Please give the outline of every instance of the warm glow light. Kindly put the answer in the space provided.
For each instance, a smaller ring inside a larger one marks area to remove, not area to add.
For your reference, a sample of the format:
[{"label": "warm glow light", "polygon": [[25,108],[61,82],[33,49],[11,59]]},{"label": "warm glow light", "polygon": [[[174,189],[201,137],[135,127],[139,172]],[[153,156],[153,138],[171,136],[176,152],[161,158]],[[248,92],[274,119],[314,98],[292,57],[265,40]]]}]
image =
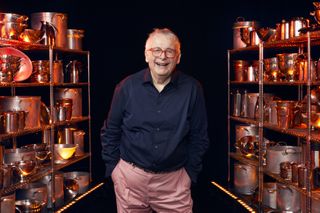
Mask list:
[{"label": "warm glow light", "polygon": [[30,37],[29,39],[28,35],[23,35],[19,37],[23,40],[21,41],[27,42],[31,42]]},{"label": "warm glow light", "polygon": [[15,35],[15,31],[14,30],[10,30],[9,36],[10,38]]},{"label": "warm glow light", "polygon": [[320,126],[320,118],[318,118],[315,123],[315,126],[319,128]]},{"label": "warm glow light", "polygon": [[292,70],[288,70],[288,75],[292,76],[294,74],[294,70],[290,69]]},{"label": "warm glow light", "polygon": [[307,128],[307,124],[303,123],[301,123],[301,128]]},{"label": "warm glow light", "polygon": [[88,195],[92,192],[99,188],[103,185],[105,184],[103,183],[101,183],[97,185],[83,194],[77,197],[72,201],[54,213],[61,213],[69,208],[77,202],[83,198]]},{"label": "warm glow light", "polygon": [[221,190],[234,199],[238,202],[245,208],[250,212],[253,213],[257,213],[253,210],[255,209],[253,209],[242,200],[223,187],[217,183],[213,181],[211,183]]}]

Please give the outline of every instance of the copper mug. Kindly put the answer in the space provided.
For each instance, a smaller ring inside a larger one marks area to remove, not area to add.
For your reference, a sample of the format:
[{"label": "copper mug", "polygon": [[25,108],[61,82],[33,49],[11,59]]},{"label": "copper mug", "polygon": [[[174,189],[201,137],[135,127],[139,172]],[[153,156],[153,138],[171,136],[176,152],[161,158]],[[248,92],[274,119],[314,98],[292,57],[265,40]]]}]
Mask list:
[{"label": "copper mug", "polygon": [[[60,111],[60,107],[65,107],[63,108],[65,108],[66,113],[65,111],[65,120],[67,121],[71,120],[72,116],[72,114],[73,100],[70,98],[64,98],[59,100],[58,99],[56,106]],[[61,109],[61,111],[65,110],[62,108]]]}]

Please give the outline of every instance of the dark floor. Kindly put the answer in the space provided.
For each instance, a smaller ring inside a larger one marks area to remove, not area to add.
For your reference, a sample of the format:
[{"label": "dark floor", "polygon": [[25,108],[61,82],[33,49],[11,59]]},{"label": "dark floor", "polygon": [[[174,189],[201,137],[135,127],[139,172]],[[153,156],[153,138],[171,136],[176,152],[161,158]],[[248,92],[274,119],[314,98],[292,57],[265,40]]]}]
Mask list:
[{"label": "dark floor", "polygon": [[[208,182],[196,186],[192,188],[192,193],[194,204],[194,213],[208,213],[217,212],[236,213],[249,212],[237,202],[217,188]],[[69,208],[64,212],[70,213],[77,212],[81,212],[85,213],[89,212],[96,213],[105,212],[112,213],[116,213],[116,210],[114,194],[112,192],[107,186],[107,184],[104,185],[91,193],[91,194],[82,199],[74,205]]]}]

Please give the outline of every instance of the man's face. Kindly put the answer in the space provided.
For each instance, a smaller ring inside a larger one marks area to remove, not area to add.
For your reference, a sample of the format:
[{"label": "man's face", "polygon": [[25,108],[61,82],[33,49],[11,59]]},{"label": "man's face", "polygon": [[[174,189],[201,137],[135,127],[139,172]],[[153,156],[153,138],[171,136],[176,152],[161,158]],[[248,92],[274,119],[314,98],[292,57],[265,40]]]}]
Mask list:
[{"label": "man's face", "polygon": [[179,51],[178,46],[175,39],[168,35],[162,34],[157,34],[151,37],[149,42],[145,51],[145,59],[149,66],[151,72],[153,76],[162,77],[167,77],[171,75],[175,68],[178,63],[179,65],[181,55]]}]

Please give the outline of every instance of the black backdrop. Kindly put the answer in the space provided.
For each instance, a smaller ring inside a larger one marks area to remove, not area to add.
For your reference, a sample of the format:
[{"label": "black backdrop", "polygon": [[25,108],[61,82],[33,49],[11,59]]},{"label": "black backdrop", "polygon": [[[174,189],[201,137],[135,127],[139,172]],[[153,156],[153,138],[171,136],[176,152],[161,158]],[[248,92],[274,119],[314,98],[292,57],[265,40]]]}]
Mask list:
[{"label": "black backdrop", "polygon": [[148,33],[155,27],[168,27],[177,33],[182,43],[182,57],[179,68],[197,78],[203,85],[207,102],[209,125],[209,133],[211,141],[210,149],[205,156],[204,168],[199,180],[215,180],[225,183],[227,175],[227,49],[232,49],[232,27],[237,17],[241,16],[248,20],[257,20],[264,26],[273,27],[283,19],[300,16],[312,19],[308,12],[313,10],[312,1],[302,1],[248,0],[210,1],[206,2],[200,0],[188,2],[181,0],[143,1],[113,1],[89,0],[85,1],[69,0],[44,0],[40,1],[32,0],[10,0],[5,2],[0,0],[0,11],[17,13],[30,16],[32,12],[62,12],[68,14],[68,28],[85,29],[84,50],[89,50],[91,54],[92,112],[93,176],[96,180],[103,178],[104,168],[100,155],[101,148],[99,138],[99,132],[111,101],[114,85],[127,75],[135,72],[145,67],[144,54],[144,43]]}]

